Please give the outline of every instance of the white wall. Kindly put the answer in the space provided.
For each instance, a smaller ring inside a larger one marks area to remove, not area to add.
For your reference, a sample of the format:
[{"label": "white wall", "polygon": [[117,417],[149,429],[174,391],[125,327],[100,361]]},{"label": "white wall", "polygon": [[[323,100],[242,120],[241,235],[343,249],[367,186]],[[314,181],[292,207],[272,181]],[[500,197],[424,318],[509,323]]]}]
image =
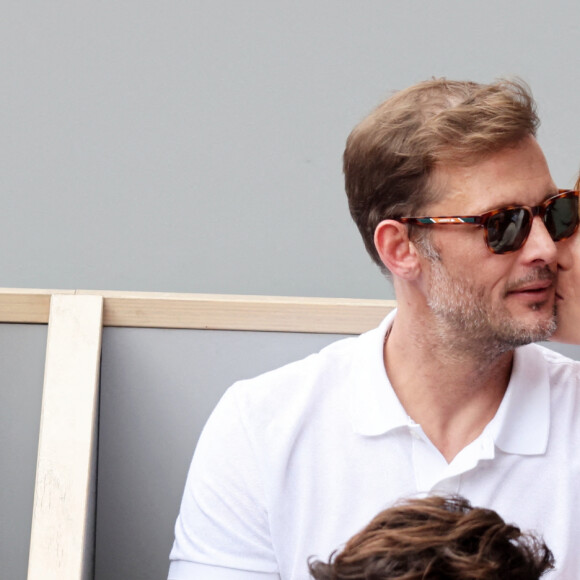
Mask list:
[{"label": "white wall", "polygon": [[341,156],[345,139],[355,123],[392,91],[433,75],[489,81],[499,76],[517,74],[530,83],[537,98],[543,122],[540,138],[560,186],[572,185],[580,160],[580,6],[572,1],[510,0],[361,0],[239,1],[211,0],[129,0],[79,1],[4,0],[0,22],[0,104],[1,211],[4,251],[0,253],[1,286],[391,298],[391,289],[371,263],[348,214],[341,175]]}]

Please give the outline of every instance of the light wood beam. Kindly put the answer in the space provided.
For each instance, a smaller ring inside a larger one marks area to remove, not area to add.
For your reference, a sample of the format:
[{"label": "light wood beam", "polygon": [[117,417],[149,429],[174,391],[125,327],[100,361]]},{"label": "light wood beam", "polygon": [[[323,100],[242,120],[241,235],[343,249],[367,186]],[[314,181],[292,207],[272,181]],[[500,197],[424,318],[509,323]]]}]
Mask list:
[{"label": "light wood beam", "polygon": [[87,580],[92,578],[93,569],[95,496],[96,430],[98,408],[98,388],[101,345],[103,300],[101,296],[54,295],[51,300],[36,477],[29,559],[28,580]]}]

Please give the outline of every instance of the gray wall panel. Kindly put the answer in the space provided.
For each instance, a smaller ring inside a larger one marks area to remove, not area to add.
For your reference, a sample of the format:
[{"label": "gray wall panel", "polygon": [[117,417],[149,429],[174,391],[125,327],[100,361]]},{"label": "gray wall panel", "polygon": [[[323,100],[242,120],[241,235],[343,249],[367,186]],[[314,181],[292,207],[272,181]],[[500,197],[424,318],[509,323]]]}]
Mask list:
[{"label": "gray wall panel", "polygon": [[150,580],[166,577],[174,526],[189,465],[199,433],[211,411],[226,388],[238,379],[248,378],[304,356],[341,337],[334,335],[216,331],[128,329],[105,328],[103,339],[99,440],[95,580],[134,578]]},{"label": "gray wall panel", "polygon": [[0,324],[0,472],[2,480],[0,487],[0,576],[4,578],[25,579],[27,572],[39,431],[47,333],[47,325]]}]

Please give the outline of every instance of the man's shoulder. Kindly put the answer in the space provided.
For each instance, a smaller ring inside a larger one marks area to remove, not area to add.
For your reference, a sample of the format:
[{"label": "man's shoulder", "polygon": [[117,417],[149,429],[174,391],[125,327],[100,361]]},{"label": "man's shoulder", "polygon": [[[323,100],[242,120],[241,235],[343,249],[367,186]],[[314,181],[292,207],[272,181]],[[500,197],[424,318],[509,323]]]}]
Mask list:
[{"label": "man's shoulder", "polygon": [[381,326],[358,336],[353,336],[341,339],[330,344],[318,352],[250,379],[238,381],[228,389],[228,397],[234,401],[240,413],[247,416],[249,421],[259,421],[258,416],[271,415],[274,420],[310,415],[314,413],[322,414],[337,406],[344,407],[344,401],[352,386],[362,374],[368,372],[367,368],[382,364],[382,338],[384,330]]},{"label": "man's shoulder", "polygon": [[283,394],[290,395],[311,391],[316,387],[320,389],[330,382],[341,381],[352,364],[359,337],[349,337],[338,340],[303,358],[266,372],[255,377],[238,381],[230,388],[239,397],[257,401],[262,398],[277,397]]}]

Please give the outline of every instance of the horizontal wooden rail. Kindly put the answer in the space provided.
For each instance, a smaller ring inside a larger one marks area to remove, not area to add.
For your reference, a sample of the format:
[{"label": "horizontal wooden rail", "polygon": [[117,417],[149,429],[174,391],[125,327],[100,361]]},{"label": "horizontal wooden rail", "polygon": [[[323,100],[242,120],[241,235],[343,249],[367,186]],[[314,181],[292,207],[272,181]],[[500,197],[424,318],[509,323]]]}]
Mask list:
[{"label": "horizontal wooden rail", "polygon": [[103,326],[161,328],[206,329],[357,334],[376,326],[385,315],[395,307],[396,301],[389,300],[281,297],[163,293],[63,290],[0,289],[0,322],[48,324],[51,295],[67,294],[102,296],[104,305]]},{"label": "horizontal wooden rail", "polygon": [[9,323],[26,323],[47,324],[49,319],[50,303],[52,294],[74,294],[74,291],[19,289],[5,288],[0,290],[0,322]]}]

